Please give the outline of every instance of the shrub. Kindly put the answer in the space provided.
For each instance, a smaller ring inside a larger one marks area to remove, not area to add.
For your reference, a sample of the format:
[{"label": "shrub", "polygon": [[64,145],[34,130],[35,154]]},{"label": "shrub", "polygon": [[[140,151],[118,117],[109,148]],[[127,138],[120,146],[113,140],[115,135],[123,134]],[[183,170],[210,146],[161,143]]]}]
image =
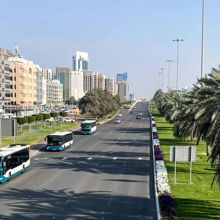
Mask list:
[{"label": "shrub", "polygon": [[43,114],[43,120],[50,119],[51,117],[51,115],[49,114]]},{"label": "shrub", "polygon": [[154,149],[155,159],[156,160],[163,160],[164,158],[163,152],[161,150],[159,146],[160,145],[155,145]]},{"label": "shrub", "polygon": [[160,195],[159,194],[159,198],[160,208],[163,216],[164,214],[166,218],[167,216],[168,218],[169,219],[175,219],[175,209],[174,211],[175,202],[173,198],[170,193],[164,193]]},{"label": "shrub", "polygon": [[22,125],[28,122],[28,118],[26,117],[20,117],[22,118],[17,118],[17,122],[21,125]]},{"label": "shrub", "polygon": [[28,123],[31,123],[35,121],[36,120],[35,116],[28,116],[27,119],[28,119]]},{"label": "shrub", "polygon": [[68,115],[67,112],[60,112],[60,116],[66,117]]},{"label": "shrub", "polygon": [[52,114],[51,112],[51,117],[55,117],[54,118],[59,116],[61,114],[57,112],[53,112]]}]

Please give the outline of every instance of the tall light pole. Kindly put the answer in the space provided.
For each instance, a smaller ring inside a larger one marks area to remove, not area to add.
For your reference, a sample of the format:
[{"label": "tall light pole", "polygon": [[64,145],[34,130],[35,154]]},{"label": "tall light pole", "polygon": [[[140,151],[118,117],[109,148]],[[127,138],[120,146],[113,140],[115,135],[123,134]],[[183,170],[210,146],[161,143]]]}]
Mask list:
[{"label": "tall light pole", "polygon": [[177,73],[176,78],[176,89],[178,90],[179,76],[179,71],[178,73],[179,69],[178,71],[179,65],[179,42],[184,41],[183,39],[174,39],[176,40],[172,40],[177,43],[177,59],[176,57],[177,61],[176,59],[177,66],[177,70],[176,75]]},{"label": "tall light pole", "polygon": [[158,71],[159,78],[161,75],[161,88],[163,92],[163,72],[161,70],[159,73]]},{"label": "tall light pole", "polygon": [[168,92],[169,91],[170,85],[170,65],[172,61],[173,63],[173,60],[169,59],[165,61],[168,62],[168,80],[167,84],[168,82],[167,87]]},{"label": "tall light pole", "polygon": [[201,79],[203,76],[204,60],[204,0],[202,0],[202,26],[201,30],[202,28],[201,32],[202,30],[201,37]]}]

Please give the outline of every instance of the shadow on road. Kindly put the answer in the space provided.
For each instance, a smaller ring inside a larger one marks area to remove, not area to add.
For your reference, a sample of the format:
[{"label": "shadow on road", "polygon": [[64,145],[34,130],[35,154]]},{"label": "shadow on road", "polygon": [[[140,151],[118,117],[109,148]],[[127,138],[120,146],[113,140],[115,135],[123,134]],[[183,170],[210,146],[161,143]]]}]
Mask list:
[{"label": "shadow on road", "polygon": [[56,191],[43,189],[33,190],[8,189],[1,193],[0,191],[1,203],[5,204],[11,201],[10,206],[11,216],[6,216],[2,210],[0,214],[0,219],[9,220],[49,220],[56,219],[54,220],[91,219],[108,219],[115,220],[120,219],[153,220],[152,202],[148,199],[143,197],[121,196],[115,196],[106,191],[96,191],[81,193],[76,193],[72,191],[60,190]]}]

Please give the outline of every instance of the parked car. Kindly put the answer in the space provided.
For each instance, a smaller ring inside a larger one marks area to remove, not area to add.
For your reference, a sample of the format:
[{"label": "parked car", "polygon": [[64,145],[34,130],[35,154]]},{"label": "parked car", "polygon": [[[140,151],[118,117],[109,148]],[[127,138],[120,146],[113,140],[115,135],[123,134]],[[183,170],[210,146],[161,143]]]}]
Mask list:
[{"label": "parked car", "polygon": [[121,123],[121,119],[120,118],[116,118],[115,121],[116,124],[120,124]]},{"label": "parked car", "polygon": [[55,120],[52,116],[50,119],[47,119],[44,121],[49,122],[55,122]]},{"label": "parked car", "polygon": [[75,120],[71,118],[67,117],[64,117],[63,120],[65,122],[75,122]]},{"label": "parked car", "polygon": [[137,115],[136,118],[137,119],[141,119],[141,115]]}]

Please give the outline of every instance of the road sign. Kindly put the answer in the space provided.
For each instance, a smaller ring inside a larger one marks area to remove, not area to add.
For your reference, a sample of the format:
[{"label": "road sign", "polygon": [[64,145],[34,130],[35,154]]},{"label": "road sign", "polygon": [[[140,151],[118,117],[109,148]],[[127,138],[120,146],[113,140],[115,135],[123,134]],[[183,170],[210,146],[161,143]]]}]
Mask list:
[{"label": "road sign", "polygon": [[192,174],[192,162],[195,162],[196,160],[196,155],[197,147],[195,146],[170,146],[170,160],[171,162],[175,162],[174,171],[174,183],[176,183],[176,163],[179,162],[190,162],[190,181],[189,181],[191,184]]}]

